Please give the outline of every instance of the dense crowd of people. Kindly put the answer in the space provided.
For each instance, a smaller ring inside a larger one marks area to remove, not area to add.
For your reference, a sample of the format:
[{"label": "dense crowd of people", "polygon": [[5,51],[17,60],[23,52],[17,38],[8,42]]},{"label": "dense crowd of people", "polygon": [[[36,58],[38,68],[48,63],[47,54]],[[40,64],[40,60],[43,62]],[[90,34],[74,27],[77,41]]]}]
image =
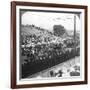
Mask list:
[{"label": "dense crowd of people", "polygon": [[[21,56],[25,56],[27,57],[24,61],[26,62],[22,64],[22,77],[24,78],[34,73],[50,67],[65,61],[76,56],[79,56],[80,52],[79,42],[78,44],[77,40],[75,43],[73,39],[67,40],[62,41],[64,42],[54,43],[52,41],[51,42],[49,38],[45,38],[44,42],[42,41],[40,37],[36,37],[35,35],[29,35],[29,36],[22,38],[21,45]],[[51,74],[52,76],[52,72],[50,72]]]}]

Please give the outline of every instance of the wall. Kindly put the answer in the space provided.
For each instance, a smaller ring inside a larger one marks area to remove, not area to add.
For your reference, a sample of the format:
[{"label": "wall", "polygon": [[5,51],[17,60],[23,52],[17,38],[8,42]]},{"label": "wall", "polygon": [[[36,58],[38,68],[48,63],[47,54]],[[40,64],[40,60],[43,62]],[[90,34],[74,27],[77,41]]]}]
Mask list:
[{"label": "wall", "polygon": [[[10,90],[10,1],[12,0],[1,0],[0,3],[0,90]],[[59,90],[79,90],[77,89],[82,90],[82,89],[86,90],[90,90],[90,77],[87,79],[89,79],[88,81],[88,85],[81,85],[69,86],[53,87],[37,88],[33,88],[30,90],[51,90],[49,89],[56,90],[54,89]],[[54,3],[71,4],[75,4],[88,5],[88,9],[89,9],[90,9],[90,0],[29,0],[35,2],[35,1],[37,2],[41,2]],[[90,38],[90,27],[88,24],[88,38]],[[88,10],[88,16],[90,16],[90,11],[90,10]],[[90,53],[90,47],[88,47],[88,53]],[[87,62],[90,64],[90,56],[88,58],[89,61]],[[90,23],[90,17],[88,19],[88,23]],[[90,46],[90,41],[88,41],[88,46]],[[89,69],[88,76],[90,76],[90,71]],[[90,65],[89,65],[88,64],[88,68],[90,68]],[[26,0],[21,0],[24,1]],[[21,89],[24,90],[26,89]],[[27,90],[29,90],[28,88]]]}]

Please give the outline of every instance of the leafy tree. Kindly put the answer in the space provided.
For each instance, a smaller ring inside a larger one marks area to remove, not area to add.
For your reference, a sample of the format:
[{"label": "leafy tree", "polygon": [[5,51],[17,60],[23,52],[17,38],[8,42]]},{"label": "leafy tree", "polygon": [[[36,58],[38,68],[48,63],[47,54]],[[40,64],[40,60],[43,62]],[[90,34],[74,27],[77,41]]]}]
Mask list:
[{"label": "leafy tree", "polygon": [[62,36],[65,32],[65,30],[64,26],[60,25],[55,25],[53,26],[54,34],[54,35],[58,36]]}]

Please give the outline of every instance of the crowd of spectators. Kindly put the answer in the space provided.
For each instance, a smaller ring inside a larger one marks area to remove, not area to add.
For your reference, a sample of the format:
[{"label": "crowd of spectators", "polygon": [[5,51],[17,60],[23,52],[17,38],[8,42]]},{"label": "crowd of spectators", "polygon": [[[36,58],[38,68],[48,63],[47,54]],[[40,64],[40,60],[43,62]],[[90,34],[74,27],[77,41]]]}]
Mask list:
[{"label": "crowd of spectators", "polygon": [[[34,35],[28,35],[30,36],[26,36],[22,37],[21,44],[21,56],[25,56],[27,57],[24,61],[26,62],[22,64],[22,76],[23,78],[29,75],[42,70],[50,67],[65,61],[67,61],[67,60],[76,56],[79,56],[80,52],[80,48],[78,44],[78,42],[74,42],[73,38],[72,40],[64,40],[63,43],[59,42],[60,43],[54,43],[50,41],[49,37],[45,38],[43,43],[42,38],[41,40],[40,36],[38,37]],[[53,75],[53,72],[50,72],[51,76]],[[63,72],[61,71],[58,72],[61,73]],[[75,46],[76,44],[76,48]],[[61,75],[63,74],[59,74]]]}]

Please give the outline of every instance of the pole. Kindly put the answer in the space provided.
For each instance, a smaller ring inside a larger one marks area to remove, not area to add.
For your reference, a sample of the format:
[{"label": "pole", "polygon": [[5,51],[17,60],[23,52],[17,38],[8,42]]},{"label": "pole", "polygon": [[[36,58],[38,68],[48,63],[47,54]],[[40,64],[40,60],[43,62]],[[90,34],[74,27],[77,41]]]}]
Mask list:
[{"label": "pole", "polygon": [[74,39],[76,42],[76,15],[74,13]]},{"label": "pole", "polygon": [[[74,13],[74,50],[75,50],[74,54],[76,54],[76,15]],[[75,58],[74,60],[74,65],[75,63]]]}]

